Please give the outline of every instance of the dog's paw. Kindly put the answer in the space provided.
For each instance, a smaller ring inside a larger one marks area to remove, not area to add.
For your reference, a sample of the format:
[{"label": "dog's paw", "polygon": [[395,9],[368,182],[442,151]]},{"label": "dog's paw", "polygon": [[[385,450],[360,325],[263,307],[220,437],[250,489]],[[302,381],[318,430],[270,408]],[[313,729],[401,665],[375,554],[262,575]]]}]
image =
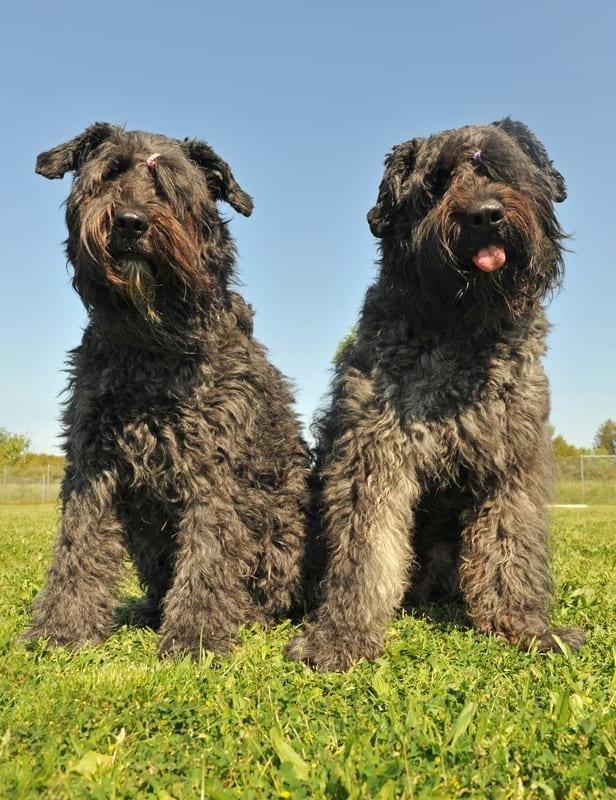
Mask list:
[{"label": "dog's paw", "polygon": [[354,636],[350,631],[342,635],[325,627],[315,625],[308,627],[305,633],[292,640],[288,646],[287,653],[291,659],[305,662],[314,669],[321,672],[334,671],[344,672],[362,659],[373,660],[383,654],[383,642],[382,637],[375,636],[371,637],[363,633]]},{"label": "dog's paw", "polygon": [[218,636],[198,634],[193,636],[168,632],[163,637],[158,649],[158,653],[161,658],[181,659],[189,654],[195,660],[199,660],[206,652],[221,653],[227,653],[235,643],[234,637],[224,636]]},{"label": "dog's paw", "polygon": [[106,637],[101,633],[97,631],[72,630],[68,628],[60,628],[52,626],[33,625],[21,635],[20,640],[26,646],[31,645],[39,641],[43,641],[47,647],[70,647],[74,649],[79,649],[85,647],[95,646],[102,643]]},{"label": "dog's paw", "polygon": [[541,651],[550,651],[562,653],[562,648],[561,643],[569,647],[572,651],[576,651],[583,645],[586,640],[586,636],[585,632],[578,628],[568,627],[549,629],[539,636],[535,637],[531,644],[531,648],[533,644]]}]

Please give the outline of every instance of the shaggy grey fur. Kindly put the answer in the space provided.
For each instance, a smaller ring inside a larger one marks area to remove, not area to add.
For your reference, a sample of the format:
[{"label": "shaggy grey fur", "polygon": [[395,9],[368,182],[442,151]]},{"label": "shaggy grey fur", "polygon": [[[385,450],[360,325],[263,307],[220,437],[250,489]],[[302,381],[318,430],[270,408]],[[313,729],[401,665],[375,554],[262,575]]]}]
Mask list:
[{"label": "shaggy grey fur", "polygon": [[289,384],[267,360],[264,348],[252,336],[252,309],[230,288],[234,269],[234,247],[226,224],[219,216],[215,202],[223,199],[244,215],[250,215],[253,203],[237,184],[227,164],[204,142],[173,139],[96,123],[75,139],[39,156],[36,170],[48,178],[59,178],[72,169],[77,176],[67,203],[68,257],[74,268],[73,282],[91,316],[80,346],[70,353],[70,395],[64,416],[67,466],[62,488],[62,518],[55,556],[46,587],[36,600],[34,621],[25,638],[46,637],[54,644],[100,642],[110,633],[118,581],[126,553],[131,556],[147,593],[137,621],[162,629],[161,654],[226,650],[235,640],[239,625],[251,621],[270,622],[303,605],[301,572],[305,543],[306,482],[309,460],[293,410]]},{"label": "shaggy grey fur", "polygon": [[[419,602],[462,594],[477,630],[523,646],[558,649],[555,635],[575,649],[585,638],[576,628],[550,629],[547,612],[553,589],[549,571],[545,503],[550,481],[550,444],[548,434],[548,387],[541,364],[548,327],[541,301],[561,281],[561,233],[552,206],[565,198],[564,182],[535,136],[522,124],[507,119],[491,125],[472,126],[402,143],[388,156],[376,206],[367,215],[373,234],[381,239],[380,273],[366,296],[355,339],[345,348],[335,373],[331,405],[317,423],[317,477],[326,565],[321,604],[305,632],[291,643],[290,654],[322,670],[343,670],[362,657],[373,659],[382,653],[386,625],[404,601]],[[487,272],[477,266],[480,252],[492,246],[507,255],[505,265]]]}]

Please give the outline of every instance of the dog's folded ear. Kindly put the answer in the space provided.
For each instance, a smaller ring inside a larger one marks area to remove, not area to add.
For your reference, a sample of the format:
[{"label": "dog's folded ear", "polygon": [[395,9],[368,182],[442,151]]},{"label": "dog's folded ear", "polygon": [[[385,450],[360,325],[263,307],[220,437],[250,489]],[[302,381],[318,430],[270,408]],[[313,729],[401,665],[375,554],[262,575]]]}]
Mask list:
[{"label": "dog's folded ear", "polygon": [[421,139],[414,139],[396,146],[386,158],[384,175],[380,185],[376,205],[368,212],[367,217],[371,232],[376,237],[381,238],[387,234],[394,217],[395,211],[401,196],[404,183],[413,171],[417,152]]},{"label": "dog's folded ear", "polygon": [[492,124],[504,131],[514,139],[538,168],[544,172],[550,184],[554,201],[561,202],[565,200],[567,196],[565,181],[562,175],[556,170],[543,145],[525,124],[507,117]]},{"label": "dog's folded ear", "polygon": [[62,178],[67,171],[78,171],[82,165],[111,134],[115,127],[107,123],[94,123],[78,136],[50,150],[39,154],[36,161],[35,172],[49,179]]},{"label": "dog's folded ear", "polygon": [[228,164],[216,154],[214,150],[204,141],[187,139],[182,143],[188,154],[189,158],[193,161],[203,170],[209,187],[215,200],[222,200],[228,203],[238,212],[245,216],[250,216],[253,209],[253,200],[239,185],[236,181]]}]

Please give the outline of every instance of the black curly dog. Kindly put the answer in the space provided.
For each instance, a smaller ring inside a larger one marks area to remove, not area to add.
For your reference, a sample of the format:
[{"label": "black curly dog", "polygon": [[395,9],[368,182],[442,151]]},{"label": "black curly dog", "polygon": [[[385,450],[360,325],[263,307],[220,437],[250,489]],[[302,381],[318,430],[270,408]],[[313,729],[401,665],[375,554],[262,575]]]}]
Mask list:
[{"label": "black curly dog", "polygon": [[563,236],[552,205],[565,199],[565,185],[537,138],[521,123],[506,119],[490,125],[471,126],[400,144],[388,156],[376,206],[367,214],[371,230],[381,241],[380,274],[367,293],[355,339],[344,350],[334,378],[331,405],[316,424],[318,501],[322,523],[321,540],[327,562],[320,607],[304,634],[291,643],[290,654],[322,670],[343,670],[362,657],[374,658],[382,654],[385,628],[401,604],[463,596],[476,629],[522,646],[558,649],[557,637],[575,649],[585,640],[578,628],[550,629],[547,610],[554,591],[550,577],[545,502],[550,483],[549,401],[547,381],[541,365],[548,325],[541,302],[561,281]]},{"label": "black curly dog", "polygon": [[243,622],[272,622],[301,604],[309,457],[292,406],[291,391],[284,378],[269,364],[263,347],[252,336],[252,310],[230,287],[234,272],[234,245],[215,203],[223,200],[248,217],[253,201],[237,184],[227,164],[203,141],[173,139],[98,123],[70,141],[38,156],[36,171],[48,178],[60,178],[69,170],[77,175],[67,203],[68,258],[74,268],[73,284],[90,314],[81,345],[70,354],[70,396],[64,416],[67,465],[62,488],[62,520],[55,556],[46,587],[36,600],[34,621],[25,638],[46,637],[53,644],[101,642],[111,631],[118,582],[126,552],[130,554],[147,593],[138,621],[162,629],[161,654],[227,650]]}]

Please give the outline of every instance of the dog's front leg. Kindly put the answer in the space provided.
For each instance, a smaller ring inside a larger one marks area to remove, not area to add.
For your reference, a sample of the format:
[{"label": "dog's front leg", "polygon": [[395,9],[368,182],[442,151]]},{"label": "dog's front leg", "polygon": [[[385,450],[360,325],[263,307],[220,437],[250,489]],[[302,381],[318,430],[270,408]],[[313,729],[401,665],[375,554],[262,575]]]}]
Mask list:
[{"label": "dog's front leg", "polygon": [[78,482],[65,478],[63,510],[59,537],[56,547],[54,560],[48,572],[47,585],[36,598],[33,622],[25,634],[23,639],[47,638],[52,645],[74,643],[82,645],[99,643],[107,637],[112,627],[112,615],[116,600],[115,592],[121,572],[125,551],[122,525],[117,516],[115,506],[117,476],[109,470],[93,478],[80,478]]},{"label": "dog's front leg", "polygon": [[212,487],[203,500],[191,500],[181,509],[177,523],[177,549],[172,586],[165,597],[161,630],[162,640],[159,651],[161,655],[181,655],[189,652],[196,659],[204,651],[225,652],[235,643],[239,626],[258,617],[247,588],[247,580],[253,569],[253,547],[249,535],[238,516],[228,493],[222,487]]},{"label": "dog's front leg", "polygon": [[334,443],[327,465],[323,472],[322,511],[328,562],[322,587],[323,601],[305,632],[290,644],[289,653],[292,658],[303,660],[319,670],[345,670],[361,658],[374,659],[382,653],[386,626],[403,599],[412,562],[411,530],[414,510],[419,492],[409,440],[395,421],[381,418],[349,429]]},{"label": "dog's front leg", "polygon": [[474,509],[463,516],[462,544],[460,572],[461,587],[476,629],[524,647],[536,644],[540,650],[560,650],[554,635],[576,650],[584,641],[585,634],[577,628],[549,628],[548,607],[554,590],[550,574],[547,523],[544,506],[543,492],[531,474],[521,472],[503,481],[493,495],[480,501]]}]

